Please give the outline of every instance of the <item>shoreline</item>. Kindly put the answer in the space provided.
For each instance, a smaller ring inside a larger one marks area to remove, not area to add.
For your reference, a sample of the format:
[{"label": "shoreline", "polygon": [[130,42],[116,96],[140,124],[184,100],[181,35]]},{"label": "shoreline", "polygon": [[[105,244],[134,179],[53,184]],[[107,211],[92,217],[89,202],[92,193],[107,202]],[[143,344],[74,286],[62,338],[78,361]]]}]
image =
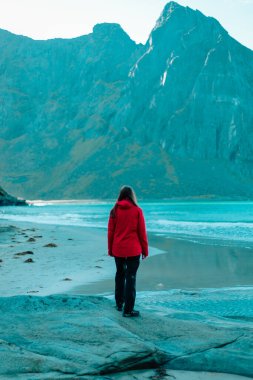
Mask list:
[{"label": "shoreline", "polygon": [[[249,287],[253,286],[252,276],[253,268],[253,248],[246,248],[235,246],[221,246],[192,242],[184,240],[174,239],[149,234],[149,245],[160,251],[157,255],[151,255],[146,259],[141,261],[137,276],[137,292],[148,291],[154,291],[178,289],[235,288],[240,287]],[[70,294],[100,294],[114,290],[114,275],[113,278],[101,281],[91,284],[85,284],[70,290]]]},{"label": "shoreline", "polygon": [[[40,224],[25,222],[15,222],[5,220],[5,225],[0,230],[1,235],[0,254],[0,271],[2,275],[0,281],[1,294],[5,296],[36,293],[38,295],[43,295],[64,293],[73,294],[93,294],[114,293],[115,264],[113,259],[107,255],[106,231],[98,228]],[[243,247],[205,244],[179,239],[173,239],[148,233],[150,250],[150,256],[142,261],[137,275],[137,292],[178,289],[219,288],[252,286],[253,258],[253,247]],[[28,251],[33,251],[31,255],[16,255]],[[24,263],[28,258],[33,259],[34,263]],[[47,244],[56,244],[52,247],[46,247]],[[22,274],[25,269],[26,276]]]}]

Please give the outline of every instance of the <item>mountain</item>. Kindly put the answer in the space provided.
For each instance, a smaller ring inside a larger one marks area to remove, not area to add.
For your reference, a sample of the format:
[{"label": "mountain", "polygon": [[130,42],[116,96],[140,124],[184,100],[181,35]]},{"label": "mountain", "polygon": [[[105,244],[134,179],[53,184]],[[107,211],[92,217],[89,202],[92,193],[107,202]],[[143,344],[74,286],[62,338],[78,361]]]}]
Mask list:
[{"label": "mountain", "polygon": [[244,199],[253,197],[253,106],[253,52],[235,41],[215,19],[205,16],[198,11],[171,2],[165,6],[145,45],[134,43],[118,24],[97,24],[91,34],[73,39],[57,39],[45,41],[37,41],[0,30],[0,142],[1,182],[3,186],[27,198],[115,198],[121,184],[131,184],[141,198],[199,197]]}]

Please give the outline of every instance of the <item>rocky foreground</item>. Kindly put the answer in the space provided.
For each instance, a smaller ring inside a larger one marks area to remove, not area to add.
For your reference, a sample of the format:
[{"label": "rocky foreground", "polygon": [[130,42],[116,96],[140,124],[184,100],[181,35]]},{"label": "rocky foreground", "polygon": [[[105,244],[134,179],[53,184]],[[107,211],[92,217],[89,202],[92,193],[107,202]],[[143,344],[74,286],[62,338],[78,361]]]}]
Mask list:
[{"label": "rocky foreground", "polygon": [[253,378],[253,290],[249,287],[236,290],[196,291],[177,291],[153,293],[142,293],[138,295],[138,306],[141,311],[141,317],[136,319],[123,318],[119,312],[115,310],[113,300],[104,297],[94,296],[78,296],[54,295],[45,297],[27,296],[4,297],[0,299],[1,320],[0,325],[0,379],[7,379],[122,379],[157,379],[200,380],[204,379],[229,380]]}]

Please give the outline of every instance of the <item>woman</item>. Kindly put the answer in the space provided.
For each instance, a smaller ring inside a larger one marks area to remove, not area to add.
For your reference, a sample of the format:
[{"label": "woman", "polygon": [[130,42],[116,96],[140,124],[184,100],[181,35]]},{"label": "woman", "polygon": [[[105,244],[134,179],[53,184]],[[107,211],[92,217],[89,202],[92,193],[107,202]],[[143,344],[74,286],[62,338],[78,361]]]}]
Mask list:
[{"label": "woman", "polygon": [[148,244],[144,218],[142,210],[138,207],[136,197],[132,188],[128,186],[122,186],[118,199],[110,214],[108,225],[108,254],[114,257],[116,265],[115,288],[115,293],[116,307],[119,311],[123,311],[123,316],[128,317],[134,317],[139,316],[139,312],[134,309],[136,293],[136,275],[140,260],[140,255],[144,260],[148,255]]}]

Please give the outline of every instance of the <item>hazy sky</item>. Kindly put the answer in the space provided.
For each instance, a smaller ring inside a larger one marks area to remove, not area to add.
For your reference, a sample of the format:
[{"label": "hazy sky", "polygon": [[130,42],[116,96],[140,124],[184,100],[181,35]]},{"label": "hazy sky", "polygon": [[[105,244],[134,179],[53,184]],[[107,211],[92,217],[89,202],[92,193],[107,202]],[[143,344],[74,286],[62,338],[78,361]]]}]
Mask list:
[{"label": "hazy sky", "polygon": [[[37,39],[45,39],[58,37],[69,38],[78,36],[90,33],[95,24],[101,22],[115,22],[120,23],[123,28],[130,36],[134,40],[138,42],[146,42],[149,34],[167,1],[168,0],[0,0],[0,28],[5,29],[17,34],[22,34]],[[253,0],[178,0],[177,2],[183,5],[187,5],[195,9],[197,8],[205,14],[217,18],[229,33],[243,44],[253,49]]]}]

